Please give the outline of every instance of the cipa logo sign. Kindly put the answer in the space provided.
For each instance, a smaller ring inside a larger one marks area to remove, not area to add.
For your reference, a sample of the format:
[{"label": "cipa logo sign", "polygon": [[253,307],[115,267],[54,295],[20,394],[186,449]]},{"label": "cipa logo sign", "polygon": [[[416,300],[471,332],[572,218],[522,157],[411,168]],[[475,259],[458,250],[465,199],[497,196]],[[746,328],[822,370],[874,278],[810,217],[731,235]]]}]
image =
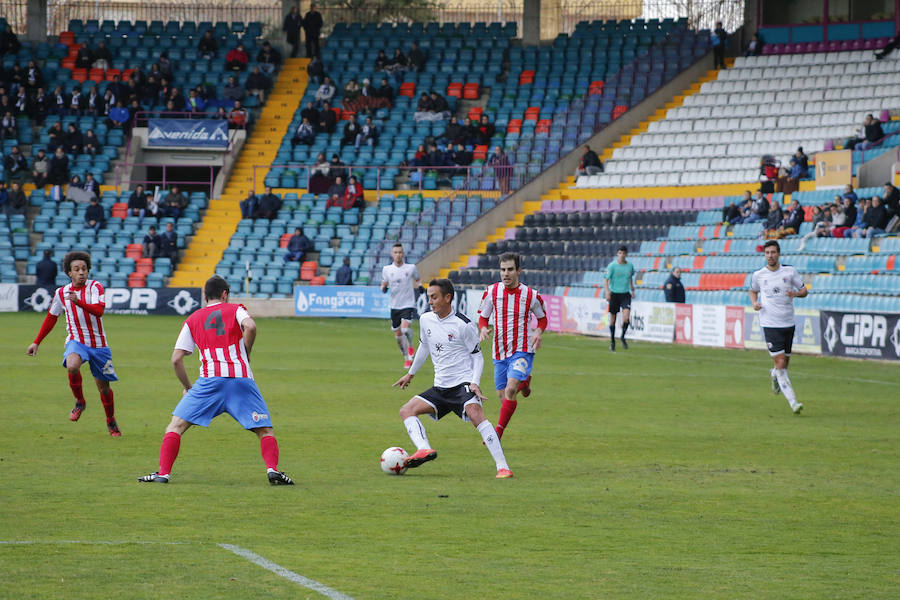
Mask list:
[{"label": "cipa logo sign", "polygon": [[156,290],[148,288],[107,288],[106,295],[109,309],[114,312],[151,311],[156,311],[158,296]]},{"label": "cipa logo sign", "polygon": [[842,317],[840,331],[840,341],[846,346],[856,346],[885,347],[888,333],[887,326],[887,319],[882,315],[858,314],[849,314]]},{"label": "cipa logo sign", "polygon": [[827,354],[863,358],[895,359],[900,358],[900,314],[884,313],[842,313],[822,311],[822,351]]}]

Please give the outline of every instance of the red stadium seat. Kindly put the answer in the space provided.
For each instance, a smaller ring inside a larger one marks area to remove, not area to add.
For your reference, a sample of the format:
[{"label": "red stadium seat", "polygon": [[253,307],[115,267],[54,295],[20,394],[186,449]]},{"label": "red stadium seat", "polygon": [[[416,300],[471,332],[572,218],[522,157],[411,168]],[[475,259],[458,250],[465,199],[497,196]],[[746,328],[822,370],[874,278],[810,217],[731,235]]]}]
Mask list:
[{"label": "red stadium seat", "polygon": [[287,248],[289,241],[293,234],[289,233],[285,233],[280,237],[279,246],[281,248]]},{"label": "red stadium seat", "polygon": [[137,273],[133,273],[128,276],[128,287],[132,288],[141,287],[146,287],[146,276],[143,274]]},{"label": "red stadium seat", "polygon": [[126,245],[126,257],[136,260],[142,258],[143,250],[142,245],[138,243],[134,243]]},{"label": "red stadium seat", "polygon": [[463,94],[463,99],[479,99],[479,85],[476,83],[468,83],[464,85]]},{"label": "red stadium seat", "polygon": [[153,258],[140,258],[136,260],[136,268],[135,273],[145,275],[153,271]]},{"label": "red stadium seat", "polygon": [[115,218],[121,218],[123,219],[127,217],[127,203],[120,203],[122,202],[113,204],[111,211],[111,216]]}]

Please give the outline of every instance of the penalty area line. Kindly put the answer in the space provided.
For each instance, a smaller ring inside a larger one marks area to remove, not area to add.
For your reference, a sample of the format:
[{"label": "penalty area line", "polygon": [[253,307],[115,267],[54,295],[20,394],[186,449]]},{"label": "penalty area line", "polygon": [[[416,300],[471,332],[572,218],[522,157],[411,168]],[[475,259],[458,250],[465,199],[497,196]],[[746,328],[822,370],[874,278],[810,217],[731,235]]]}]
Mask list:
[{"label": "penalty area line", "polygon": [[289,570],[249,550],[231,544],[217,543],[218,546],[231,552],[257,565],[301,586],[305,587],[333,600],[353,600],[352,597],[346,595],[325,585]]}]

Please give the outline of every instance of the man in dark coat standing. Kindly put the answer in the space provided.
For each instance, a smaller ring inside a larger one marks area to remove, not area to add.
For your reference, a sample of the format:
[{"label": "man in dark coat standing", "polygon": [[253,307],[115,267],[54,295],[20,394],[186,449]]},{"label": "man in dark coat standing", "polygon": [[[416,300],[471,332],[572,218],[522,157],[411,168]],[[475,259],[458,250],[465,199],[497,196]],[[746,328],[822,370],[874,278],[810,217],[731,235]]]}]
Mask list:
[{"label": "man in dark coat standing", "polygon": [[665,302],[676,303],[685,303],[685,289],[680,279],[681,273],[681,269],[676,267],[669,276],[664,285]]},{"label": "man in dark coat standing", "polygon": [[299,50],[300,36],[300,31],[303,24],[303,20],[299,13],[298,7],[294,5],[284,19],[282,28],[285,33],[287,42],[291,45],[291,58],[296,58]]},{"label": "man in dark coat standing", "polygon": [[36,264],[36,285],[53,290],[56,286],[56,279],[58,272],[58,268],[56,264],[52,259],[52,252],[49,250],[43,250],[43,259]]},{"label": "man in dark coat standing", "polygon": [[305,34],[306,56],[311,59],[314,56],[320,56],[320,49],[319,40],[321,31],[323,24],[323,19],[315,4],[311,4],[309,12],[303,18],[302,24]]}]

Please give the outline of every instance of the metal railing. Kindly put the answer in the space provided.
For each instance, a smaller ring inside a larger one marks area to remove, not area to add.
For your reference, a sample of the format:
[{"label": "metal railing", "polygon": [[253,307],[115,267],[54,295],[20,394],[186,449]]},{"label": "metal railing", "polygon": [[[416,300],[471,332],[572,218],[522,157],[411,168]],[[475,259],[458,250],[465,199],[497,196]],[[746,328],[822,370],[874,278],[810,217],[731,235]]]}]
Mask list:
[{"label": "metal railing", "polygon": [[[220,168],[220,165],[198,164],[187,164],[169,165],[153,163],[132,163],[119,165],[114,168],[116,193],[121,194],[124,188],[121,184],[123,177],[121,171],[127,167],[133,171],[133,167],[157,168],[163,170],[160,178],[152,178],[148,175],[146,179],[136,179],[130,176],[128,190],[132,189],[139,184],[148,190],[157,185],[166,190],[170,186],[175,185],[183,187],[201,187],[207,189],[207,198],[212,196],[216,174],[215,169]],[[183,169],[185,168],[204,169],[209,169],[209,177],[208,182],[201,182],[195,179],[189,180],[172,179],[167,176],[167,169]]]},{"label": "metal railing", "polygon": [[[457,194],[489,193],[504,196],[522,187],[540,173],[541,167],[529,169],[529,165],[517,165],[513,164],[498,166],[484,165],[462,166],[401,166],[371,165],[361,166],[352,164],[329,167],[332,172],[338,170],[344,173],[342,179],[345,186],[350,175],[355,175],[360,184],[369,181],[366,191],[375,191],[379,197],[385,193],[421,192],[431,189]],[[286,187],[309,190],[311,183],[324,183],[324,181],[313,182],[314,171],[320,170],[314,165],[302,165],[296,164],[253,165],[253,190],[258,190],[260,182],[264,183],[268,172],[274,169],[288,169],[296,172],[296,185]],[[408,176],[408,180],[398,185],[394,181],[397,171]],[[391,186],[383,187],[387,170],[391,170]],[[425,179],[435,178],[436,188],[426,187]],[[371,177],[365,177],[374,173],[374,187],[371,183]],[[333,181],[333,175],[325,175],[326,179]],[[327,193],[318,189],[316,193]],[[272,185],[277,188],[282,185]]]}]

